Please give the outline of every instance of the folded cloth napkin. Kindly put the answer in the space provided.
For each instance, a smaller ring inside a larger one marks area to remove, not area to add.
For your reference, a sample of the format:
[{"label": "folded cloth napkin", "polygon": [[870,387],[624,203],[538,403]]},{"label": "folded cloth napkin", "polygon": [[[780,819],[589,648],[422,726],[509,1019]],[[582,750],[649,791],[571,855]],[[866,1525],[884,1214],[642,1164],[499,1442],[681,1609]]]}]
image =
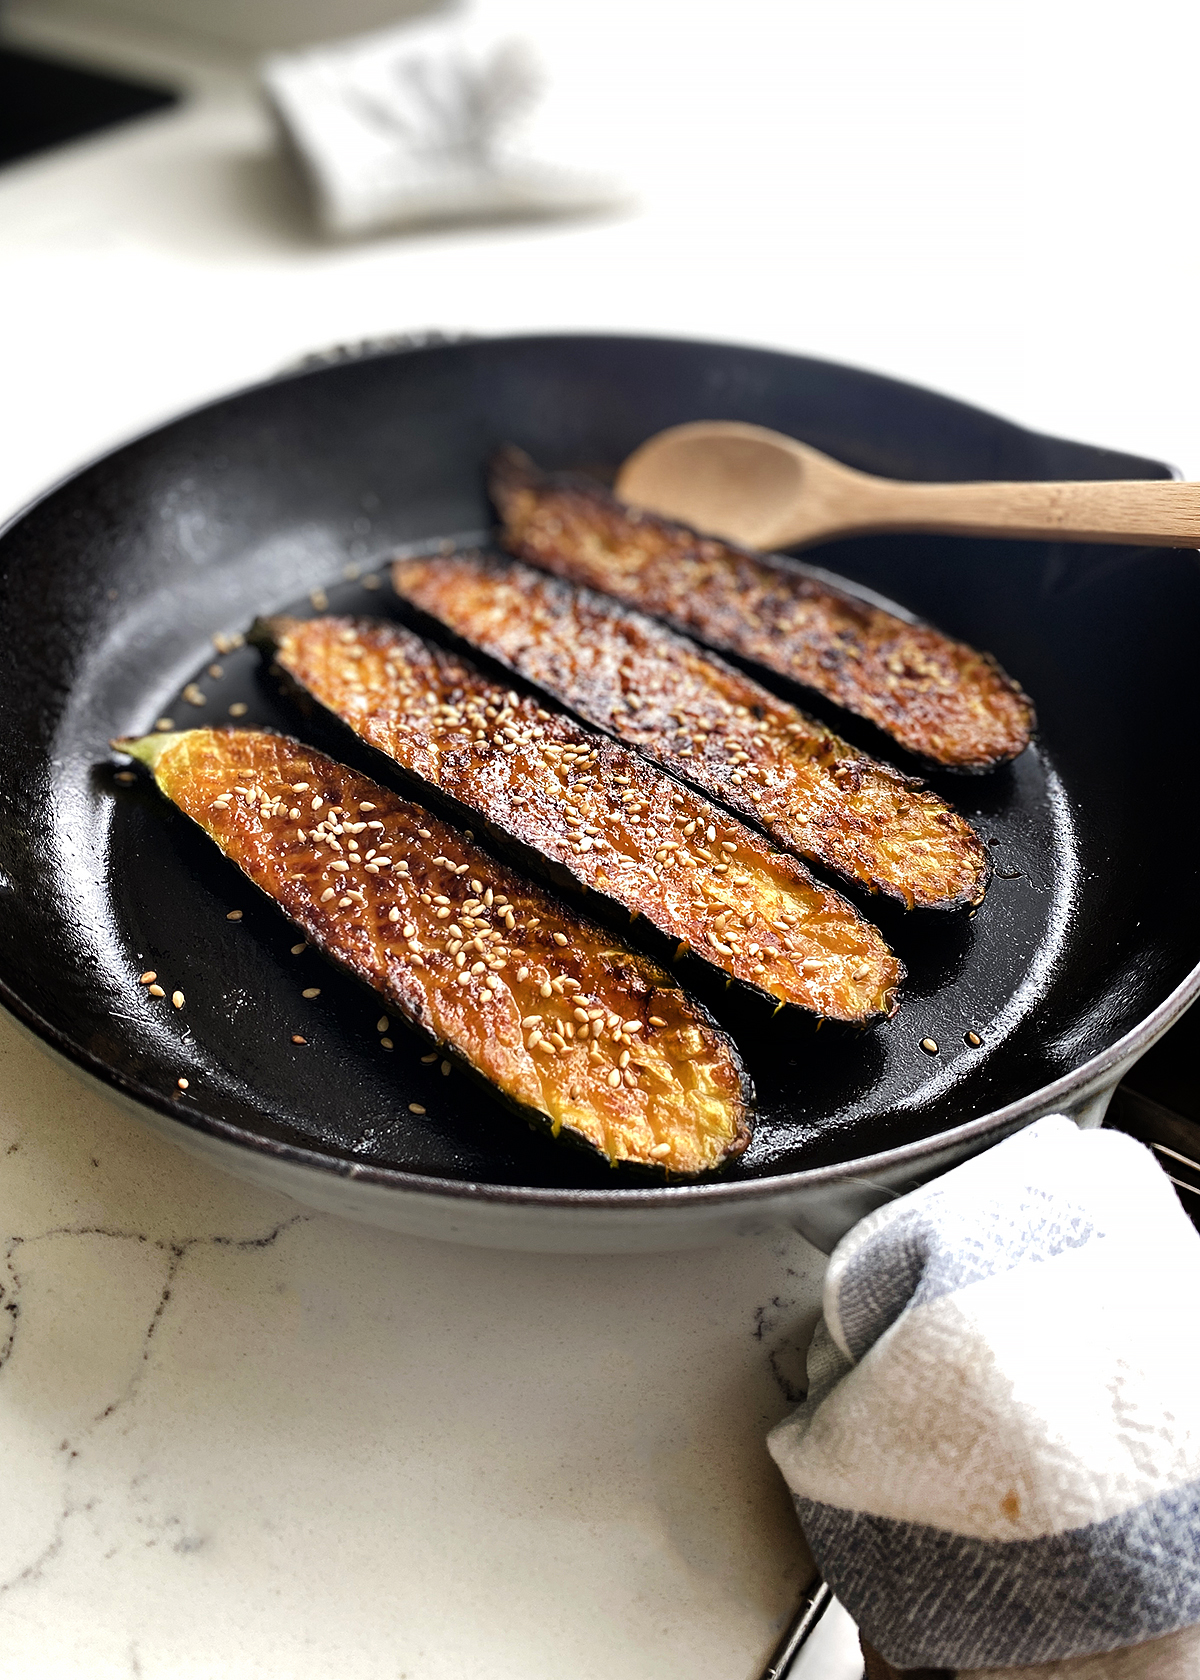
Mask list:
[{"label": "folded cloth napkin", "polygon": [[528,214],[543,215],[610,205],[626,196],[612,178],[577,167],[555,166],[530,154],[526,122],[538,102],[543,73],[530,44],[455,15],[447,21],[401,25],[345,41],[269,58],[260,69],[264,90],[292,152],[311,184],[317,216],[327,234],[346,237],[409,223]]},{"label": "folded cloth napkin", "polygon": [[[860,1222],[835,1249],[826,1279],[823,1317],[808,1353],[808,1399],[768,1439],[822,1573],[872,1646],[899,1669],[1004,1670],[1118,1651],[1200,1624],[1200,1240],[1150,1151],[1119,1132],[1079,1130],[1066,1118],[1051,1116]],[[1200,1673],[1200,1644],[1189,1644],[1193,1669]]]}]

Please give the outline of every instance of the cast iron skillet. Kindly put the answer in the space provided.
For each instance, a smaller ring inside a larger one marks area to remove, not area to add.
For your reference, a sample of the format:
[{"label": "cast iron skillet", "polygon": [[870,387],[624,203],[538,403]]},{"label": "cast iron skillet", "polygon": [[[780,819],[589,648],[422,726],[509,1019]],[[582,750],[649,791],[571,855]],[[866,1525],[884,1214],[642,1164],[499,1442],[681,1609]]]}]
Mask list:
[{"label": "cast iron skillet", "polygon": [[[0,537],[4,639],[0,757],[0,996],[41,1040],[177,1141],[312,1204],[417,1233],[504,1246],[585,1250],[682,1246],[787,1223],[828,1247],[864,1211],[1038,1116],[1059,1109],[1098,1121],[1115,1081],[1200,989],[1200,879],[1186,796],[1200,580],[1196,553],[905,537],[861,539],[823,548],[819,563],[994,653],[1037,701],[1040,739],[1014,766],[981,778],[934,778],[990,839],[998,873],[975,918],[876,912],[911,973],[899,1016],[867,1033],[730,1016],[760,1089],[757,1139],[730,1180],[649,1191],[533,1135],[455,1075],[445,1078],[401,1027],[390,1052],[379,1045],[378,1000],[291,947],[298,936],[147,783],[121,784],[106,741],[170,715],[177,725],[244,713],[350,754],[344,735],[293,710],[249,649],[213,662],[212,639],[325,587],[334,608],[396,612],[385,577],[368,570],[391,551],[485,529],[481,465],[494,445],[511,439],[546,464],[610,470],[650,432],[695,417],[745,418],[793,434],[859,468],[908,479],[1166,477],[1163,465],[1033,434],[944,398],[855,370],[753,349],[636,338],[537,337],[434,345],[329,365],[227,398],[118,451],[49,493]],[[187,997],[182,1010],[150,998],[136,980],[147,967]],[[851,739],[879,751],[869,729],[841,718]],[[194,678],[204,703],[179,697]]]}]

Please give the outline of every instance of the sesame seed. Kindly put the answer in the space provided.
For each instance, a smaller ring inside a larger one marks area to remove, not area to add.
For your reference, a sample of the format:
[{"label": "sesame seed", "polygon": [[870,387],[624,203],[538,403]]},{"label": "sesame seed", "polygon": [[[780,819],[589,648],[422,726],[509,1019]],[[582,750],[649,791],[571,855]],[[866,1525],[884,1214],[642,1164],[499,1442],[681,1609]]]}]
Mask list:
[{"label": "sesame seed", "polygon": [[870,972],[870,966],[867,964],[862,964],[853,971],[852,978],[856,982],[867,978]]},{"label": "sesame seed", "polygon": [[621,1074],[619,1070],[614,1067],[607,1076],[607,1082],[609,1086],[614,1088],[620,1086],[621,1082]]},{"label": "sesame seed", "polygon": [[174,728],[174,721],[169,717],[160,717],[155,724],[155,729],[160,732],[168,732]]},{"label": "sesame seed", "polygon": [[556,931],[551,935],[555,944],[561,947],[565,947],[568,943],[567,936],[560,932]]},{"label": "sesame seed", "polygon": [[348,908],[354,901],[349,895],[341,897],[338,901],[338,908],[343,909]]},{"label": "sesame seed", "polygon": [[182,690],[182,698],[191,705],[201,708],[206,702],[206,697],[194,682],[189,684]]},{"label": "sesame seed", "polygon": [[670,1144],[666,1142],[662,1142],[651,1147],[648,1153],[653,1158],[657,1160],[661,1160],[670,1154]]},{"label": "sesame seed", "polygon": [[178,1009],[183,1008],[185,1001],[184,993],[180,990],[176,990],[172,994],[171,1000],[174,1007]]},{"label": "sesame seed", "polygon": [[635,1020],[625,1021],[622,1030],[629,1034],[636,1034],[642,1031],[642,1022]]},{"label": "sesame seed", "polygon": [[373,811],[376,807],[375,803],[368,801],[364,801],[359,804],[360,811]]},{"label": "sesame seed", "polygon": [[939,1048],[937,1042],[931,1038],[927,1037],[922,1040],[920,1046],[927,1054],[933,1055],[937,1054]]},{"label": "sesame seed", "polygon": [[382,1048],[389,1050],[393,1049],[394,1045],[392,1039],[389,1037],[382,1037],[379,1042]]},{"label": "sesame seed", "polygon": [[548,982],[543,982],[539,988],[540,995],[545,999],[550,998],[553,994],[553,990],[552,983]]},{"label": "sesame seed", "polygon": [[239,908],[226,913],[226,919],[233,922],[241,921],[243,913]]},{"label": "sesame seed", "polygon": [[156,984],[149,984],[148,989],[149,995],[156,997],[163,997],[166,995],[164,989],[160,986]]},{"label": "sesame seed", "polygon": [[522,967],[518,969],[516,978],[518,982],[523,982],[528,979],[530,970],[526,967]]},{"label": "sesame seed", "polygon": [[190,1082],[187,1077],[179,1077],[176,1082],[179,1090],[185,1091],[189,1088]]},{"label": "sesame seed", "polygon": [[148,970],[141,975],[139,983],[148,985],[157,979],[157,973],[153,970]]},{"label": "sesame seed", "polygon": [[656,1016],[649,1016],[649,1021],[650,1025],[658,1027],[665,1027],[667,1023],[664,1019]]},{"label": "sesame seed", "polygon": [[982,1042],[981,1036],[972,1031],[968,1031],[965,1035],[965,1042],[972,1047],[979,1047]]},{"label": "sesame seed", "polygon": [[335,897],[335,890],[332,888],[326,888],[320,896],[320,902],[327,903]]},{"label": "sesame seed", "polygon": [[290,950],[293,956],[303,953],[307,947],[307,943],[302,941],[292,946]]},{"label": "sesame seed", "polygon": [[320,995],[320,988],[314,987],[309,987],[302,990],[302,997],[306,999],[314,999]]},{"label": "sesame seed", "polygon": [[420,837],[427,840],[432,838],[431,831],[423,828],[418,828],[417,832]]},{"label": "sesame seed", "polygon": [[451,1072],[451,1063],[447,1060],[443,1060],[440,1065],[440,1072],[442,1076],[448,1076]]},{"label": "sesame seed", "polygon": [[229,706],[228,711],[229,716],[237,718],[245,715],[248,711],[248,704],[244,702],[235,702]]},{"label": "sesame seed", "polygon": [[296,1034],[291,1035],[291,1042],[296,1045],[304,1045],[308,1042],[302,1035]]},{"label": "sesame seed", "polygon": [[136,781],[136,774],[128,769],[116,772],[115,779],[120,782],[127,784],[132,783]]}]

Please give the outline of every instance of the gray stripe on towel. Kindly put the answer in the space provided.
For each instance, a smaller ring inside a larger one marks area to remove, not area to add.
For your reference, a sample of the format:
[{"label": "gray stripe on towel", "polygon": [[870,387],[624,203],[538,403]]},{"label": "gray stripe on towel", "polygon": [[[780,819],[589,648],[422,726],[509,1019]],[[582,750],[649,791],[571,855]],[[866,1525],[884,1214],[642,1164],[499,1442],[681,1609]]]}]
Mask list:
[{"label": "gray stripe on towel", "polygon": [[1200,1481],[1195,1481],[1103,1522],[1030,1540],[989,1541],[797,1498],[796,1504],[802,1527],[825,1579],[870,1640],[896,1667],[978,1668],[1037,1664],[1134,1645],[1200,1622]]},{"label": "gray stripe on towel", "polygon": [[926,1305],[941,1297],[1024,1264],[1044,1262],[1069,1249],[1078,1249],[1100,1233],[1087,1209],[1031,1184],[1025,1192],[1027,1200],[1016,1207],[1010,1199],[963,1209],[938,1191],[921,1198],[872,1236],[848,1263],[838,1282],[837,1317],[851,1356],[857,1362],[907,1307]]}]

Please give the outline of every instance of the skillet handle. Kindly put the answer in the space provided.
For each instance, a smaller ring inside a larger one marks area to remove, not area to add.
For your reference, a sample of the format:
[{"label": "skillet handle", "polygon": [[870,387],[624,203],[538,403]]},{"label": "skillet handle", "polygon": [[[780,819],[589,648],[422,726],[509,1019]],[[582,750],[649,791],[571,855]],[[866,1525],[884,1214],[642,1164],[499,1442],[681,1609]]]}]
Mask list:
[{"label": "skillet handle", "polygon": [[1174,547],[1200,547],[1200,483],[1168,480],[927,484],[872,479],[869,494],[863,493],[861,517],[853,523],[860,529],[908,529],[957,535]]}]

